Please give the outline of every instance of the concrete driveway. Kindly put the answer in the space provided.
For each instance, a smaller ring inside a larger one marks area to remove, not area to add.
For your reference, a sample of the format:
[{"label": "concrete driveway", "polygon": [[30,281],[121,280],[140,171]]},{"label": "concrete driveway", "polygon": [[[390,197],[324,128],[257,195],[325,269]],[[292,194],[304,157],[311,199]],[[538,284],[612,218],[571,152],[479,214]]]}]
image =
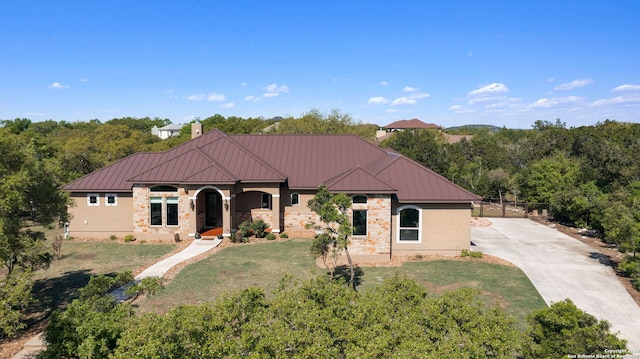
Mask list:
[{"label": "concrete driveway", "polygon": [[614,270],[600,262],[598,254],[589,246],[573,238],[551,228],[527,219],[515,219],[491,218],[492,225],[488,227],[472,227],[471,234],[472,242],[476,245],[471,249],[504,259],[518,266],[529,278],[546,302],[550,304],[569,298],[581,309],[600,319],[607,320],[611,325],[613,332],[619,331],[619,336],[628,340],[628,349],[640,349],[640,309],[616,277]]}]

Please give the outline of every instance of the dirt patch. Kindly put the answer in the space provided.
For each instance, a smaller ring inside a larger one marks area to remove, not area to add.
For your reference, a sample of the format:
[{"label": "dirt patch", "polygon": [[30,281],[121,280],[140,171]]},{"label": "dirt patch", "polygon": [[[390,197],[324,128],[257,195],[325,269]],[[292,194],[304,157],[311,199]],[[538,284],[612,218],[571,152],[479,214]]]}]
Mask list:
[{"label": "dirt patch", "polygon": [[635,289],[631,283],[630,278],[624,277],[617,269],[617,265],[621,262],[625,255],[617,250],[616,247],[604,242],[600,239],[596,237],[585,235],[584,231],[580,229],[563,225],[557,222],[544,217],[531,217],[530,219],[554,229],[578,240],[590,246],[594,251],[593,257],[599,259],[602,264],[611,266],[622,284],[639,307],[640,305],[640,292]]}]

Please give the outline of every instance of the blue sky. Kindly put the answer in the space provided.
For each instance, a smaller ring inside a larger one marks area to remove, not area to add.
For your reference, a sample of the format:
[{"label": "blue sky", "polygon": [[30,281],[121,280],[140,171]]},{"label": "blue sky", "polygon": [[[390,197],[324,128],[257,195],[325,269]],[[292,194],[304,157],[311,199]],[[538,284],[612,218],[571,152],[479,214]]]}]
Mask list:
[{"label": "blue sky", "polygon": [[28,118],[32,120],[81,121],[129,116],[169,118],[174,124],[215,115],[250,117],[297,116],[314,108],[327,112],[336,108],[362,122],[384,125],[396,120],[416,118],[448,127],[466,124],[485,124],[528,129],[537,120],[561,120],[569,126],[591,125],[606,119],[640,123],[640,0],[578,1],[264,1],[100,1],[53,1],[5,0],[0,5],[0,119]]}]

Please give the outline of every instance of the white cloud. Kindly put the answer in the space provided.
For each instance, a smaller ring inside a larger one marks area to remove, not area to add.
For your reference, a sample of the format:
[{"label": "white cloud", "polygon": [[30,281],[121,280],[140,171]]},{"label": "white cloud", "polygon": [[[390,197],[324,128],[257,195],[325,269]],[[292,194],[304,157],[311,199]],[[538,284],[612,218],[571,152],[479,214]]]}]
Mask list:
[{"label": "white cloud", "polygon": [[640,91],[640,85],[637,85],[626,84],[615,87],[611,91],[611,92],[615,92],[634,91]]},{"label": "white cloud", "polygon": [[407,86],[401,90],[404,92],[414,92],[418,91],[418,89],[408,86]]},{"label": "white cloud", "polygon": [[426,98],[430,97],[430,94],[424,93],[414,93],[409,96],[410,99],[419,99]]},{"label": "white cloud", "polygon": [[377,96],[379,97],[373,97],[369,98],[368,103],[369,104],[385,104],[389,102],[389,100],[381,96]]},{"label": "white cloud", "polygon": [[193,94],[185,98],[189,101],[200,101],[204,100],[205,96],[204,94]]},{"label": "white cloud", "polygon": [[249,84],[247,82],[243,82],[242,84],[241,82],[241,87],[245,87]]},{"label": "white cloud", "polygon": [[473,96],[484,96],[499,93],[504,93],[509,91],[509,90],[504,84],[500,83],[493,83],[488,85],[479,88],[468,93],[468,95]]},{"label": "white cloud", "polygon": [[210,93],[212,94],[207,95],[207,101],[211,101],[209,102],[215,101],[219,102],[227,100],[226,99],[226,97],[224,95],[215,93]]},{"label": "white cloud", "polygon": [[576,103],[581,102],[585,99],[575,96],[569,96],[567,97],[552,98],[550,99],[546,98],[542,98],[538,100],[529,106],[531,108],[547,108],[554,107],[562,105]]},{"label": "white cloud", "polygon": [[284,85],[280,85],[280,86],[276,83],[272,83],[264,88],[265,91],[269,93],[287,93],[290,91],[289,90],[288,86]]},{"label": "white cloud", "polygon": [[378,85],[384,86],[388,86],[388,82],[386,81],[382,81],[378,83],[380,84]]},{"label": "white cloud", "polygon": [[88,82],[89,80],[85,78],[82,78],[78,81],[83,82]]},{"label": "white cloud", "polygon": [[53,82],[52,84],[47,87],[50,89],[60,89],[69,88],[69,86],[65,85],[60,84],[62,83],[57,82]]},{"label": "white cloud", "polygon": [[548,78],[547,81],[548,82],[550,83],[555,81],[555,78],[551,77],[552,78]]},{"label": "white cloud", "polygon": [[411,99],[407,97],[401,97],[392,101],[391,106],[402,105],[408,105],[415,104],[417,101],[415,99]]},{"label": "white cloud", "polygon": [[458,105],[453,105],[449,107],[448,110],[450,110],[454,111],[462,109],[462,106]]},{"label": "white cloud", "polygon": [[220,106],[221,108],[225,109],[229,109],[235,107],[235,104],[231,102],[232,103],[227,103]]},{"label": "white cloud", "polygon": [[278,97],[279,95],[279,93],[277,92],[267,92],[262,95],[262,97],[267,98],[271,98]]},{"label": "white cloud", "polygon": [[468,101],[468,105],[472,105],[478,103],[488,102],[495,101],[499,101],[506,100],[508,96],[501,95],[499,96],[490,96],[476,97],[472,98]]},{"label": "white cloud", "polygon": [[594,82],[593,81],[592,79],[577,79],[573,81],[568,83],[561,84],[555,87],[554,90],[559,91],[566,91],[584,87],[589,85]]},{"label": "white cloud", "polygon": [[396,113],[399,112],[395,109],[386,109],[385,112],[388,113]]},{"label": "white cloud", "polygon": [[249,95],[244,98],[245,101],[256,102],[260,101],[262,99],[259,97]]},{"label": "white cloud", "polygon": [[617,105],[635,103],[640,103],[640,97],[639,97],[618,96],[618,97],[611,98],[598,100],[592,103],[591,106]]}]

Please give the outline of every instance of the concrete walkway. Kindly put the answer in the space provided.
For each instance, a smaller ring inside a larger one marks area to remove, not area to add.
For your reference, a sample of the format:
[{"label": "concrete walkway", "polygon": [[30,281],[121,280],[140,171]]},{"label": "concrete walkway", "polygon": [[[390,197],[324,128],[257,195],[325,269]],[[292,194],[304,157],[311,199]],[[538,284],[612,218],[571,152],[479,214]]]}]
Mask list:
[{"label": "concrete walkway", "polygon": [[576,306],[602,320],[607,320],[611,325],[613,332],[619,331],[619,336],[627,340],[629,349],[640,349],[640,309],[617,278],[612,268],[600,262],[601,255],[589,246],[556,230],[527,219],[515,219],[491,218],[492,225],[488,227],[472,227],[471,235],[472,241],[476,246],[471,249],[504,259],[518,266],[529,278],[548,305],[568,298],[572,300]]},{"label": "concrete walkway", "polygon": [[[134,278],[137,282],[147,277],[158,277],[162,278],[166,272],[178,264],[204,253],[216,247],[222,242],[218,239],[213,240],[195,240],[187,247],[181,251],[163,260],[158,262],[146,269]],[[22,350],[13,357],[13,359],[19,359],[36,358],[39,353],[45,349],[45,344],[43,338],[43,333],[39,333],[30,339],[24,346]],[[127,285],[116,290],[110,294],[115,296],[120,301],[126,299],[125,292]]]}]

